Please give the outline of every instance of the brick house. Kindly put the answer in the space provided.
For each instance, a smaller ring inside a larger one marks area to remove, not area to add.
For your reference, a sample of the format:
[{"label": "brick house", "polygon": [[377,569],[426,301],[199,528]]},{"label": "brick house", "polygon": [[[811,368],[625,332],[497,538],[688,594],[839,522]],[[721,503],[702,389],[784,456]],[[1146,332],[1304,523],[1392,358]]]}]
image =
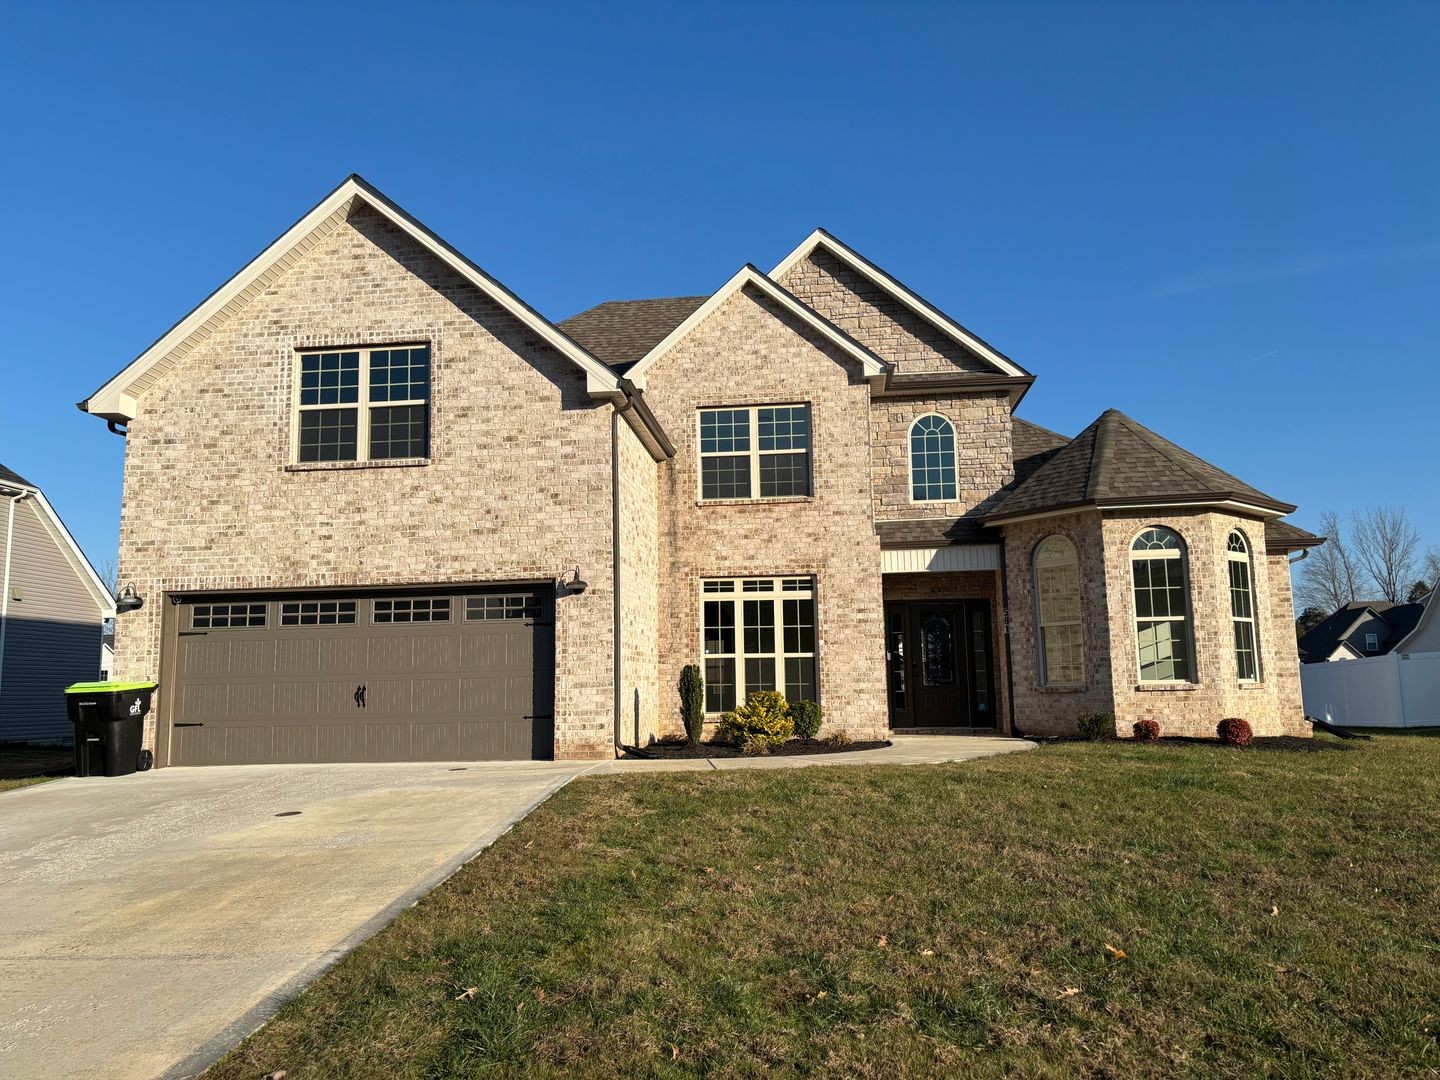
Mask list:
[{"label": "brick house", "polygon": [[817,230],[768,275],[747,264],[712,296],[607,303],[553,324],[360,178],[351,177],[81,406],[127,436],[119,573],[147,603],[118,621],[116,674],[160,680],[147,738],[160,764],[602,756],[679,730],[676,680],[684,664],[703,664],[708,711],[717,715],[760,687],[821,702],[829,726],[863,739],[902,729],[1066,733],[1083,710],[1114,712],[1119,730],[1148,715],[1172,733],[1209,733],[1223,715],[1246,716],[1261,734],[1302,731],[1287,555],[1320,540],[1279,520],[1292,510],[1111,410],[1072,440],[1013,416],[1035,377],[836,239]]}]

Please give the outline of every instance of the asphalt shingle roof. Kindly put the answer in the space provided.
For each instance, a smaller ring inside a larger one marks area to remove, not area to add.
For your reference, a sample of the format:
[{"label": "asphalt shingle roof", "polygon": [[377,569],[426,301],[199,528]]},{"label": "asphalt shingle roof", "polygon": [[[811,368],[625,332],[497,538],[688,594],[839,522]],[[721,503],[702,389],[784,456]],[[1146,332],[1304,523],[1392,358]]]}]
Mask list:
[{"label": "asphalt shingle roof", "polygon": [[558,327],[595,357],[611,367],[623,368],[639,360],[707,300],[706,295],[643,300],[611,301],[602,303],[557,323]]},{"label": "asphalt shingle roof", "polygon": [[1229,497],[1288,514],[1294,507],[1276,500],[1164,438],[1113,408],[1105,413],[1019,483],[986,515],[989,519],[1103,503],[1141,503],[1151,499],[1205,500]]},{"label": "asphalt shingle roof", "polygon": [[1385,601],[1354,601],[1343,606],[1300,638],[1298,644],[1301,660],[1309,662],[1325,661],[1342,642],[1346,641],[1367,610],[1371,612],[1386,626],[1388,631],[1379,643],[1378,650],[1371,652],[1365,649],[1360,641],[1350,642],[1351,646],[1363,655],[1382,655],[1388,652],[1415,628],[1425,607],[1423,603],[1395,605]]},{"label": "asphalt shingle roof", "polygon": [[37,487],[30,482],[2,464],[0,464],[0,482],[23,485],[29,487]]}]

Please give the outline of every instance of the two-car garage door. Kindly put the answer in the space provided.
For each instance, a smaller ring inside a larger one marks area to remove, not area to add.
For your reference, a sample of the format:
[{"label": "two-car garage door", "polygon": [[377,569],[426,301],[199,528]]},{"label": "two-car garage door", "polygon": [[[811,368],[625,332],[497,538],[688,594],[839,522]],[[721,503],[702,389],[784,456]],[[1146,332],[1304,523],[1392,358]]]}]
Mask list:
[{"label": "two-car garage door", "polygon": [[553,598],[547,589],[459,591],[449,590],[179,597],[170,680],[168,762],[177,765],[307,762],[523,759],[552,756],[554,667]]}]

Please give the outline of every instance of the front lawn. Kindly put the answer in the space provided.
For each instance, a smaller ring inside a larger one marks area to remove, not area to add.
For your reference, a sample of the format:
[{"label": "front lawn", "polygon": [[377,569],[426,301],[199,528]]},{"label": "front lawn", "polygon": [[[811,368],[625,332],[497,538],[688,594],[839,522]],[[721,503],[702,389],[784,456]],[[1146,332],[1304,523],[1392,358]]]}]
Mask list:
[{"label": "front lawn", "polygon": [[466,1077],[478,1075],[750,1075],[808,1072],[826,1075],[1287,1075],[1377,1076],[1440,1069],[1440,739],[1385,734],[1334,753],[1263,753],[1194,745],[1066,744],[972,764],[645,775],[577,781],[326,976],[213,1070],[212,1077]]},{"label": "front lawn", "polygon": [[27,744],[0,743],[0,792],[33,785],[74,773],[74,752],[70,747],[39,746]]}]

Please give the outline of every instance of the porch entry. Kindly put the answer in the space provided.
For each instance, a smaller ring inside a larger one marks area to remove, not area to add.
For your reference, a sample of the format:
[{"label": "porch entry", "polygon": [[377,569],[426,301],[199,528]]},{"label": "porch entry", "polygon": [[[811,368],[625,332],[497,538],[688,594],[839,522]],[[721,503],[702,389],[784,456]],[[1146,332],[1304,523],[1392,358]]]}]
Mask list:
[{"label": "porch entry", "polygon": [[990,606],[989,600],[937,600],[886,603],[888,689],[891,728],[958,728],[995,729],[1000,725],[995,695]]}]

